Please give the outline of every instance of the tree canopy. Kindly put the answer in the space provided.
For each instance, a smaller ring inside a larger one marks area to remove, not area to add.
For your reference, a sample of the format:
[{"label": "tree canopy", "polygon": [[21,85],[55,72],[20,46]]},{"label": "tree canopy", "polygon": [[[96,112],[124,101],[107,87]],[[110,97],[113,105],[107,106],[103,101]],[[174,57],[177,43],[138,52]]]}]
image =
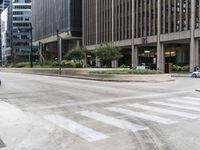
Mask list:
[{"label": "tree canopy", "polygon": [[78,61],[82,61],[80,60],[84,59],[85,55],[85,50],[81,48],[78,48],[70,50],[67,52],[67,58],[71,60]]},{"label": "tree canopy", "polygon": [[104,61],[111,61],[118,60],[123,57],[122,52],[121,54],[121,49],[113,44],[114,43],[108,43],[104,44],[101,44],[96,50],[96,56],[99,58]]}]

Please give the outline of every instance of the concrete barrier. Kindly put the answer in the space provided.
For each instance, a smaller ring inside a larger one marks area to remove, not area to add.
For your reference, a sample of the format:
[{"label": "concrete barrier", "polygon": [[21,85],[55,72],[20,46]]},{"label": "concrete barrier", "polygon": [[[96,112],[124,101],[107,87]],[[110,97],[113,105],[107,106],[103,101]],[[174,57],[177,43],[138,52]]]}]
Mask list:
[{"label": "concrete barrier", "polygon": [[152,74],[144,75],[133,75],[129,74],[125,75],[119,74],[94,74],[88,73],[92,71],[103,70],[109,70],[107,69],[63,69],[61,70],[61,74],[58,73],[60,73],[58,68],[2,68],[0,69],[2,72],[19,73],[26,73],[33,74],[46,75],[61,76],[73,78],[86,79],[92,80],[107,81],[129,82],[159,82],[172,81],[174,80],[171,76],[170,74],[156,74],[150,75]]}]

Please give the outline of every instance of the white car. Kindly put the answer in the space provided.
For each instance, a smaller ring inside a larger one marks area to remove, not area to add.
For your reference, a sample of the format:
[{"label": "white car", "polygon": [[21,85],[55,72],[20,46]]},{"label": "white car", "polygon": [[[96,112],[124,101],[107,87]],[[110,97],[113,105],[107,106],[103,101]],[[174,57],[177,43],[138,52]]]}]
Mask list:
[{"label": "white car", "polygon": [[200,77],[200,70],[193,72],[192,75],[193,78],[197,78]]}]

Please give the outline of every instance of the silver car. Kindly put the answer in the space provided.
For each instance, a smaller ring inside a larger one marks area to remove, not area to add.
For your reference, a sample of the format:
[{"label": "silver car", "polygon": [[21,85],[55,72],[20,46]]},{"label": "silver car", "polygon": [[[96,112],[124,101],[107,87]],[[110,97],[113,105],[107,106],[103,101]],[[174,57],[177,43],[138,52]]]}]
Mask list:
[{"label": "silver car", "polygon": [[197,78],[200,77],[200,70],[193,72],[192,75],[193,78]]}]

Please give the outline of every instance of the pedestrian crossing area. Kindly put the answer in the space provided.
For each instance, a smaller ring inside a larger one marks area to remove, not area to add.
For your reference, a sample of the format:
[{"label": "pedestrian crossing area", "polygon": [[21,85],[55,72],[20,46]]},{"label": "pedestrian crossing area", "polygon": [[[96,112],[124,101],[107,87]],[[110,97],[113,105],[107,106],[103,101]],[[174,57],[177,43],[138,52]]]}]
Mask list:
[{"label": "pedestrian crossing area", "polygon": [[78,138],[82,139],[88,142],[95,142],[104,140],[112,138],[112,134],[98,130],[103,126],[107,128],[116,128],[123,132],[124,131],[136,133],[134,132],[138,132],[145,131],[150,129],[152,124],[155,125],[163,125],[168,126],[179,123],[183,120],[190,121],[188,120],[200,119],[200,98],[196,97],[179,97],[175,98],[171,98],[159,100],[155,100],[143,103],[127,103],[115,106],[100,107],[94,110],[82,110],[73,113],[87,120],[98,126],[98,129],[92,127],[88,124],[84,122],[78,121],[73,118],[73,114],[70,118],[64,115],[60,114],[54,115],[46,115],[42,117],[50,123],[65,130],[71,134],[78,136]]}]

